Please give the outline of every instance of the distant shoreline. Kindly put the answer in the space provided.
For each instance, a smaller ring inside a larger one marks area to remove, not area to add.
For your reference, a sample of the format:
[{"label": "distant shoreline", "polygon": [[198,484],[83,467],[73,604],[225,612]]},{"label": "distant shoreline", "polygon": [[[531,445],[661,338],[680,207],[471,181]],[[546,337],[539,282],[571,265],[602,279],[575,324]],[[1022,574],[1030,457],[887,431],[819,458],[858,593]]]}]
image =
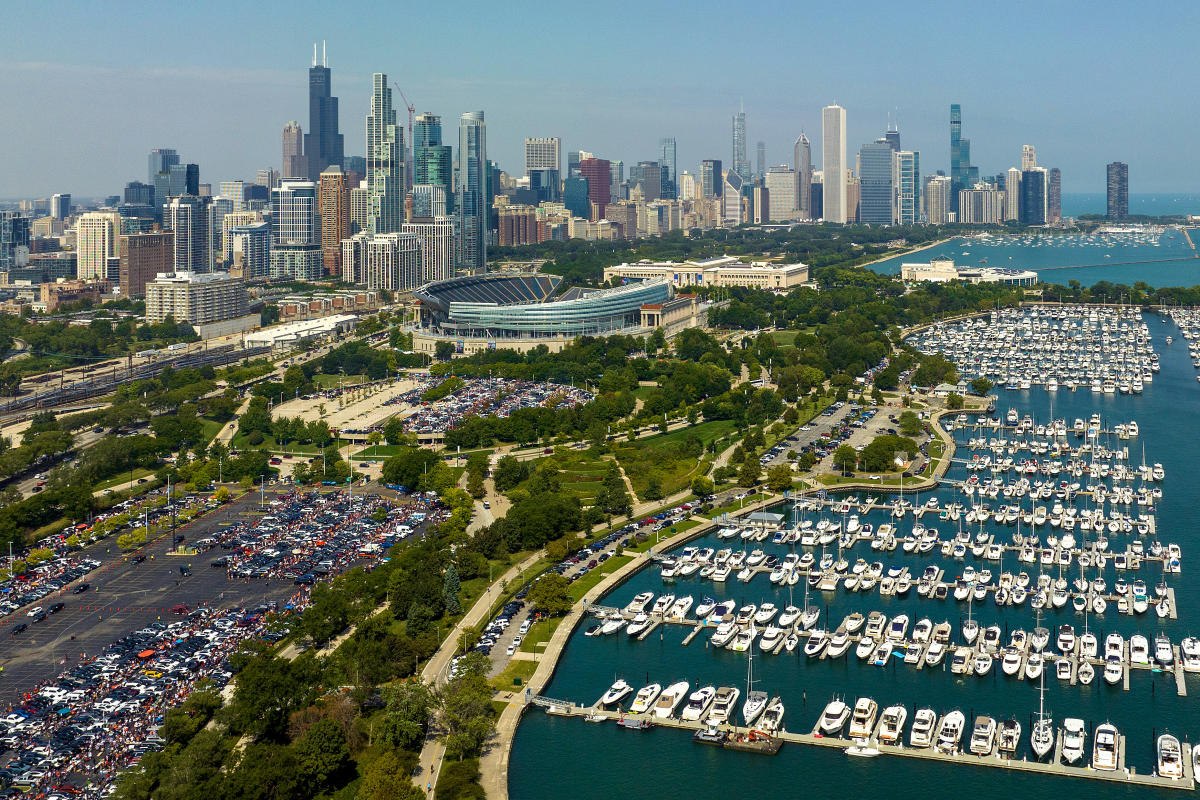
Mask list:
[{"label": "distant shoreline", "polygon": [[956,235],[937,240],[927,244],[907,250],[903,250],[886,254],[867,262],[858,265],[856,266],[865,268],[877,263],[898,257],[918,253],[936,247],[960,237]]}]

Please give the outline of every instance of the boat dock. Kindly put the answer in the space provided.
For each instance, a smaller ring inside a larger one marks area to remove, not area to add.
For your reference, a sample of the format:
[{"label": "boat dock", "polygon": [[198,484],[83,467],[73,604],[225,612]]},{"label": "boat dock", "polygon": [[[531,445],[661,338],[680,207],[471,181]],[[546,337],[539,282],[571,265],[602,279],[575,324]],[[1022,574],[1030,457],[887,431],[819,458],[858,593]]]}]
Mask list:
[{"label": "boat dock", "polygon": [[[810,733],[792,733],[782,729],[772,736],[784,743],[840,749],[844,751],[857,746],[867,746],[865,754],[912,758],[1052,775],[1098,780],[1137,786],[1192,791],[1195,787],[1192,771],[1191,744],[1181,744],[1184,773],[1182,778],[1174,780],[1151,774],[1142,774],[1125,765],[1126,742],[1123,735],[1118,738],[1118,768],[1113,771],[1096,770],[1085,766],[1069,766],[1061,763],[1061,732],[1059,732],[1053,760],[1046,762],[1012,758],[998,754],[994,747],[991,755],[979,756],[963,752],[945,753],[935,749],[881,744],[874,738],[862,743],[836,736],[824,736],[819,733],[819,726],[814,726]],[[545,709],[547,713],[558,716],[614,720],[629,727],[641,727],[646,721],[655,726],[698,732],[708,727],[703,722],[629,714],[619,711],[611,711],[543,697],[536,697],[530,702]],[[729,733],[738,732],[738,727],[725,725],[718,730]],[[971,724],[966,725],[966,736],[970,736]]]}]

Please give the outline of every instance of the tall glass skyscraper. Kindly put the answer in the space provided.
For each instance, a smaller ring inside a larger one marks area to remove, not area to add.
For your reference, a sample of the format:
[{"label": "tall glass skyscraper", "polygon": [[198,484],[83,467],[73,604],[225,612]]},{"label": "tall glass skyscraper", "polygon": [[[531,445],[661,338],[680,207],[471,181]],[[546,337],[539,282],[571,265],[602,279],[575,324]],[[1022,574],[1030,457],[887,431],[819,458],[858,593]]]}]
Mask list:
[{"label": "tall glass skyscraper", "polygon": [[486,139],[486,125],[483,111],[462,113],[459,124],[458,179],[456,207],[462,233],[463,253],[462,263],[465,268],[483,274],[486,270],[486,234],[488,186]]},{"label": "tall glass skyscraper", "polygon": [[823,200],[822,219],[827,222],[846,223],[853,209],[848,207],[847,198],[846,145],[846,112],[844,108],[836,105],[822,108],[822,196]]},{"label": "tall glass skyscraper", "polygon": [[1128,195],[1128,164],[1121,162],[1113,162],[1108,164],[1106,169],[1107,207],[1107,219],[1112,220],[1121,220],[1127,218],[1129,214]]},{"label": "tall glass skyscraper", "polygon": [[662,197],[672,199],[678,196],[678,179],[675,137],[662,137],[659,144],[659,165],[668,171],[662,177]]},{"label": "tall glass skyscraper", "polygon": [[961,109],[959,104],[951,104],[950,110],[951,210],[958,212],[958,194],[960,190],[973,188],[978,181],[978,169],[970,164],[970,140],[961,137]]},{"label": "tall glass skyscraper", "polygon": [[719,159],[706,159],[701,162],[701,191],[704,198],[721,197],[723,188],[722,163]]},{"label": "tall glass skyscraper", "polygon": [[892,223],[893,151],[889,142],[883,137],[872,143],[863,145],[860,149],[859,156],[860,199],[859,220],[863,224],[886,225]]},{"label": "tall glass skyscraper", "polygon": [[307,176],[310,181],[317,182],[321,173],[330,165],[343,166],[344,138],[339,132],[338,98],[331,95],[331,72],[325,62],[322,49],[322,65],[317,65],[315,44],[313,62],[309,72],[309,118],[308,133],[304,135],[304,151],[307,161]]},{"label": "tall glass skyscraper", "polygon": [[801,218],[810,219],[814,218],[811,202],[812,164],[810,140],[803,133],[794,141],[794,161],[793,166],[796,173],[797,205]]},{"label": "tall glass skyscraper", "polygon": [[900,150],[893,154],[893,175],[892,182],[894,202],[893,211],[893,222],[902,225],[911,225],[919,222],[921,205],[919,152]]},{"label": "tall glass skyscraper", "polygon": [[732,168],[744,180],[748,180],[751,176],[751,166],[748,158],[746,134],[746,116],[743,109],[733,116],[732,129]]},{"label": "tall glass skyscraper", "polygon": [[398,232],[403,221],[403,198],[405,193],[403,128],[396,124],[396,112],[392,104],[392,94],[386,74],[376,72],[373,76],[373,89],[370,112],[366,118],[366,139],[368,195],[368,233]]},{"label": "tall glass skyscraper", "polygon": [[414,119],[413,136],[414,184],[441,186],[449,204],[452,199],[453,158],[451,146],[443,144],[441,117],[425,111]]}]

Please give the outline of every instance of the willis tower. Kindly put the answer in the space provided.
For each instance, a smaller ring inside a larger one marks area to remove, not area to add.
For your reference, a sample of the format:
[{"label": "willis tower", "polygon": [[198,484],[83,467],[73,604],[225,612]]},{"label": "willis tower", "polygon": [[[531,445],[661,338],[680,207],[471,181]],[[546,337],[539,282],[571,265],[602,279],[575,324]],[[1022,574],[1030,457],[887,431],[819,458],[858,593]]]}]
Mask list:
[{"label": "willis tower", "polygon": [[313,64],[309,72],[309,118],[308,133],[304,134],[304,149],[307,159],[309,180],[317,182],[321,173],[331,165],[343,166],[343,136],[338,131],[338,98],[331,95],[331,72],[325,62],[324,44],[322,47],[322,63],[318,67],[314,43]]}]

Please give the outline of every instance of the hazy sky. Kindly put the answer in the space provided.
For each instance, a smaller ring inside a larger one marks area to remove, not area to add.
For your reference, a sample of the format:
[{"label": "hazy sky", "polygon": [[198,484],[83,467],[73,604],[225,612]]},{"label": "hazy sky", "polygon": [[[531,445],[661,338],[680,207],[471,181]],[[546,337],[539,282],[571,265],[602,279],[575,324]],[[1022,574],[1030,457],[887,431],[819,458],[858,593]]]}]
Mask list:
[{"label": "hazy sky", "polygon": [[1200,4],[1179,2],[1119,3],[1111,0],[989,3],[862,1],[847,3],[610,0],[601,4],[532,2],[353,3],[349,2],[20,3],[10,0],[0,32],[0,197],[41,197],[60,190],[84,197],[116,194],[128,179],[146,180],[146,154],[152,147],[172,147],[200,168],[201,182],[252,176],[264,166],[280,167],[280,129],[292,118],[307,127],[307,76],[313,41],[326,40],[347,154],[361,155],[371,72],[387,71],[418,109],[442,115],[447,140],[457,145],[457,115],[476,108],[486,111],[489,155],[507,171],[521,173],[524,136],[561,136],[566,150],[583,149],[630,164],[655,157],[660,136],[677,137],[679,168],[696,172],[701,158],[731,159],[731,115],[745,100],[751,165],[757,140],[766,141],[769,164],[790,162],[792,140],[806,130],[820,164],[820,107],[835,102],[847,108],[849,163],[860,145],[881,135],[892,112],[906,149],[920,149],[922,172],[948,169],[948,105],[959,101],[974,161],[987,176],[1019,163],[1021,144],[1036,144],[1040,165],[1061,167],[1064,192],[1103,191],[1106,162],[1128,161],[1132,193],[1200,189],[1194,142],[1200,112],[1191,83]]}]

